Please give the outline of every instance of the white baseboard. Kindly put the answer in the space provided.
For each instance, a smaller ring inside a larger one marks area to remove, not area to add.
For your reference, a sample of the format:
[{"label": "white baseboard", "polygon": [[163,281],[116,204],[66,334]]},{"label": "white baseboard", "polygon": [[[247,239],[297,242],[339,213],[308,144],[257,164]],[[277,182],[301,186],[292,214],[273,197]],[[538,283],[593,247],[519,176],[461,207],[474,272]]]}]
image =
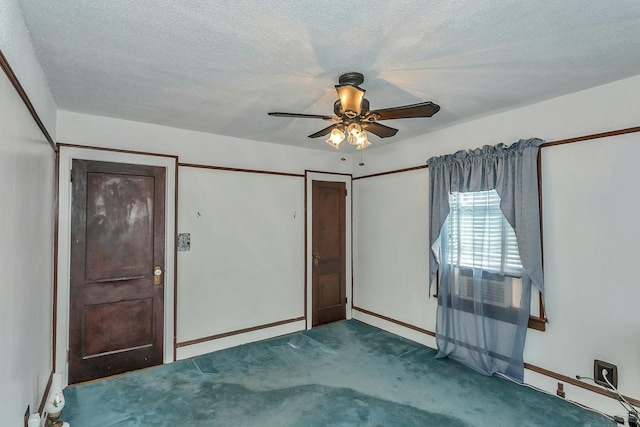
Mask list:
[{"label": "white baseboard", "polygon": [[177,348],[176,355],[176,360],[181,360],[220,350],[280,336],[305,330],[305,320],[299,320],[299,321],[257,330],[232,335]]}]

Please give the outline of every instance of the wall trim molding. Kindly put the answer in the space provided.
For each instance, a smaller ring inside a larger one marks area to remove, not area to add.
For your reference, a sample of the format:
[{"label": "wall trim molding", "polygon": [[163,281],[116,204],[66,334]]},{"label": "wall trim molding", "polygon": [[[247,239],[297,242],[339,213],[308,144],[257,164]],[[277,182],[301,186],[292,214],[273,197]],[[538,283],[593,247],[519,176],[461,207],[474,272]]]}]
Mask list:
[{"label": "wall trim molding", "polygon": [[640,132],[640,126],[635,127],[627,128],[587,135],[571,138],[555,141],[546,142],[540,145],[540,148],[542,148],[566,144],[571,143],[579,142],[608,137]]},{"label": "wall trim molding", "polygon": [[306,174],[300,174],[283,172],[262,170],[251,169],[237,168],[217,166],[198,164],[188,163],[179,163],[178,166],[182,167],[186,167],[206,169],[227,171],[249,173],[265,174],[297,177],[304,178]]},{"label": "wall trim molding", "polygon": [[27,94],[9,63],[7,59],[0,48],[0,68],[2,68],[8,78],[23,101],[29,112],[54,152],[59,151],[55,143],[36,111],[32,103]]},{"label": "wall trim molding", "polygon": [[347,176],[352,177],[352,173],[332,172],[317,170],[312,170],[306,169],[304,174],[309,173],[328,174],[336,175]]},{"label": "wall trim molding", "polygon": [[366,175],[353,178],[353,180],[375,177],[386,175],[406,172],[428,168],[428,165],[424,165],[411,167],[400,169],[383,172]]},{"label": "wall trim molding", "polygon": [[59,150],[55,152],[55,177],[54,200],[53,207],[54,211],[53,258],[53,279],[52,284],[53,288],[52,293],[52,365],[55,371],[56,364],[58,313],[58,272],[59,268],[58,264],[59,260],[58,246],[59,240],[59,191],[60,161],[60,154]]},{"label": "wall trim molding", "polygon": [[353,310],[355,310],[368,315],[390,322],[409,329],[434,337],[436,336],[435,332],[425,329],[416,326],[411,324],[394,319],[390,317],[379,314],[362,308],[357,306],[353,306]]},{"label": "wall trim molding", "polygon": [[[173,245],[175,246],[173,253],[174,272],[173,283],[173,331],[172,343],[173,349],[173,361],[177,361],[177,338],[178,316],[177,314],[178,310],[178,254],[177,245]],[[178,229],[179,213],[179,159],[176,155],[174,170],[175,178],[174,186],[175,184],[174,195],[175,193],[174,202],[174,235],[177,239],[179,228]]]},{"label": "wall trim molding", "polygon": [[241,329],[227,332],[214,335],[197,339],[190,340],[177,343],[175,347],[180,348],[192,345],[215,340],[241,334],[283,325],[296,322],[303,321],[305,320],[305,317],[296,317],[298,318],[288,319],[270,323]]},{"label": "wall trim molding", "polygon": [[58,142],[57,145],[58,148],[62,147],[82,149],[100,151],[138,155],[172,158],[178,160],[178,156],[176,155],[152,152],[137,151],[133,150],[119,149],[104,147],[75,144],[62,143]]},{"label": "wall trim molding", "polygon": [[[617,395],[613,392],[607,390],[594,384],[586,383],[575,378],[551,371],[541,367],[525,362],[524,367],[529,370],[548,377],[553,378],[559,381],[565,382],[574,386],[582,388],[613,399],[617,399]],[[640,407],[640,400],[625,396],[622,396],[630,403],[636,407]]]}]

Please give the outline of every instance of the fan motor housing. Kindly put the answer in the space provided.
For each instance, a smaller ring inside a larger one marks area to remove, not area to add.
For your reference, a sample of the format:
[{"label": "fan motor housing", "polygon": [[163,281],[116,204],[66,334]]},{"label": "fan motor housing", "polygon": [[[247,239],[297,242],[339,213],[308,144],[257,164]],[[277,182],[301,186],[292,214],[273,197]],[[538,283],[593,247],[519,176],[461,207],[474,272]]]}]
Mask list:
[{"label": "fan motor housing", "polygon": [[362,73],[354,72],[350,72],[341,75],[338,80],[341,85],[348,84],[348,85],[357,86],[363,83],[364,81],[364,76]]}]

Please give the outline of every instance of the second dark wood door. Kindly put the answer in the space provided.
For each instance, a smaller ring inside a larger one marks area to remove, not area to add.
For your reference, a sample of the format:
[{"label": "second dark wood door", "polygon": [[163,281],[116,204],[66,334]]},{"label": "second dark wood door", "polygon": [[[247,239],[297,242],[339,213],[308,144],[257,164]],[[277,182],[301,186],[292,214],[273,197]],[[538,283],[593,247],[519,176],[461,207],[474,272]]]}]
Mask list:
[{"label": "second dark wood door", "polygon": [[164,269],[165,185],[165,168],[79,160],[73,160],[72,216],[71,221],[71,251],[69,384],[76,383],[155,365],[161,364],[163,359]]},{"label": "second dark wood door", "polygon": [[312,325],[314,326],[339,320],[346,319],[346,235],[345,208],[346,188],[344,182],[334,182],[312,181],[312,302]]}]

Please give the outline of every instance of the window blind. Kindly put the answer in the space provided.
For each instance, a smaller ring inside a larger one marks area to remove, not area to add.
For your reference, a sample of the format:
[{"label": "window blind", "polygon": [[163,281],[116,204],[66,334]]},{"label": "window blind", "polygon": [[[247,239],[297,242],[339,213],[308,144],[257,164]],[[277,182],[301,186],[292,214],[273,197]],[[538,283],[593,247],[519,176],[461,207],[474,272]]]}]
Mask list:
[{"label": "window blind", "polygon": [[485,271],[517,277],[521,277],[522,268],[515,233],[500,209],[500,198],[495,190],[463,193],[456,192],[449,195],[450,212],[445,222],[448,239],[447,262],[461,268],[480,268]]}]

